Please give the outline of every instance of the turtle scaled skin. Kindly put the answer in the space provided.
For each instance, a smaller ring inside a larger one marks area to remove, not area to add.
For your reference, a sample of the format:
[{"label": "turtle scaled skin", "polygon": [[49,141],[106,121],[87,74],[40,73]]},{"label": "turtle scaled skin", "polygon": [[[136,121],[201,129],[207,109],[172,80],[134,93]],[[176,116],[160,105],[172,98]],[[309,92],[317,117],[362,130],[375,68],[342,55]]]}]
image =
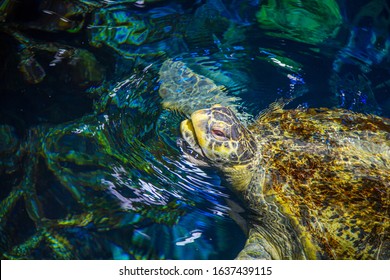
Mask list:
[{"label": "turtle scaled skin", "polygon": [[229,108],[218,105],[194,112],[189,120],[182,121],[181,132],[184,139],[182,149],[191,158],[201,159],[220,169],[250,211],[249,223],[251,227],[246,245],[237,258],[246,259],[390,259],[390,120],[375,116],[359,114],[341,109],[305,109],[283,110],[281,105],[276,104],[248,128],[243,125]]}]

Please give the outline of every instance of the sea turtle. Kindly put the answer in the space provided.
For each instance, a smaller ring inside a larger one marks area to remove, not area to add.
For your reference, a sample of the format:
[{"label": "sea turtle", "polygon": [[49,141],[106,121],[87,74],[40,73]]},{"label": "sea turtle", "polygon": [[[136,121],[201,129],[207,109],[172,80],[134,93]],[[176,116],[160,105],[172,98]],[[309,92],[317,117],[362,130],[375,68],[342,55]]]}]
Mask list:
[{"label": "sea turtle", "polygon": [[[178,142],[186,157],[199,165],[207,165],[219,169],[232,189],[242,200],[248,211],[249,234],[247,242],[237,259],[390,259],[390,119],[357,113],[343,109],[309,108],[283,109],[288,100],[280,100],[274,103],[255,120],[250,123],[240,114],[229,95],[212,86],[212,80],[195,74],[180,62],[168,61],[162,68],[163,81],[160,91],[165,107],[181,110],[192,117],[183,121],[180,127],[182,138]],[[219,101],[226,102],[204,109],[199,108]],[[192,108],[189,98],[196,99]],[[175,83],[181,91],[175,90]]]},{"label": "sea turtle", "polygon": [[197,161],[202,160],[219,169],[226,177],[234,191],[240,196],[253,215],[250,219],[251,228],[246,246],[238,256],[239,259],[254,258],[277,259],[390,259],[390,120],[383,118],[354,113],[343,109],[299,109],[283,110],[282,102],[278,102],[248,127],[242,124],[230,108],[219,105],[193,112],[191,118],[183,121],[181,127],[183,149],[191,159],[196,153]]}]

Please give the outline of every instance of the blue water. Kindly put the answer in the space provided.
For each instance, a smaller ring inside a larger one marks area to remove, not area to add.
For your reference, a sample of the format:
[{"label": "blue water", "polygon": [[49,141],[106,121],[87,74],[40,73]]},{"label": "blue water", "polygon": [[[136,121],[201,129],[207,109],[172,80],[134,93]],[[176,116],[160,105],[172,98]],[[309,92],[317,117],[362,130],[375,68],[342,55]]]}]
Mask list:
[{"label": "blue water", "polygon": [[186,116],[161,108],[158,71],[162,63],[168,59],[184,62],[190,69],[224,86],[229,95],[240,97],[244,110],[254,116],[280,97],[294,98],[288,107],[333,107],[390,117],[390,35],[390,7],[385,0],[359,1],[268,1],[211,0],[197,1],[85,1],[66,2],[53,0],[3,6],[0,15],[0,70],[0,178],[2,187],[0,193],[0,250],[2,258],[45,259],[233,259],[244,245],[246,226],[242,220],[248,213],[215,171],[194,166],[182,156],[176,144],[180,121]]}]

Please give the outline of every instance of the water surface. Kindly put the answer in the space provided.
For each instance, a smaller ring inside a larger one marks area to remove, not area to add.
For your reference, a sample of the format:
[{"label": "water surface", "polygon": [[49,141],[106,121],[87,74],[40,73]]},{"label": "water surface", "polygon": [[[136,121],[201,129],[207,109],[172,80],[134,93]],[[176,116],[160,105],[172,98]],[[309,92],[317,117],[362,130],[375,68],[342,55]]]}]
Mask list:
[{"label": "water surface", "polygon": [[233,259],[244,245],[246,226],[241,219],[248,214],[216,171],[195,166],[184,158],[176,144],[179,134],[178,128],[185,115],[164,109],[159,94],[159,70],[164,60],[182,61],[192,70],[211,79],[231,96],[240,98],[240,109],[254,116],[278,98],[294,98],[288,107],[333,107],[390,117],[389,33],[390,9],[386,1],[293,1],[274,0],[266,1],[211,0],[201,1],[62,1],[51,0],[19,4],[3,1],[0,12],[1,101],[0,118],[1,237],[0,246],[2,258],[43,259],[63,258],[80,259]]}]

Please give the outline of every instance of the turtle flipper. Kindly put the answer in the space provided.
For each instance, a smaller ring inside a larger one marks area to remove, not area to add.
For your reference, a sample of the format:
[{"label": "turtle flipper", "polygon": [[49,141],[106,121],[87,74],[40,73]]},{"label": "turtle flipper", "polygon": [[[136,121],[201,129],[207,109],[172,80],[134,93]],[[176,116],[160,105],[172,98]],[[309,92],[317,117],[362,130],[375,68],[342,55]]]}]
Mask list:
[{"label": "turtle flipper", "polygon": [[273,249],[272,248],[266,241],[256,230],[252,229],[251,229],[249,233],[249,236],[245,245],[245,246],[237,256],[236,259],[243,260],[265,259],[267,260],[276,258],[275,257],[273,252],[272,254]]},{"label": "turtle flipper", "polygon": [[237,111],[241,98],[235,96],[229,95],[224,86],[219,86],[212,80],[191,70],[186,64],[181,61],[174,61],[168,58],[162,65],[159,72],[160,80],[159,96],[163,99],[162,104],[164,108],[182,113],[189,116],[195,111],[201,109],[208,108],[216,104],[231,108],[237,115],[239,119],[244,120],[249,119],[249,114]]}]

